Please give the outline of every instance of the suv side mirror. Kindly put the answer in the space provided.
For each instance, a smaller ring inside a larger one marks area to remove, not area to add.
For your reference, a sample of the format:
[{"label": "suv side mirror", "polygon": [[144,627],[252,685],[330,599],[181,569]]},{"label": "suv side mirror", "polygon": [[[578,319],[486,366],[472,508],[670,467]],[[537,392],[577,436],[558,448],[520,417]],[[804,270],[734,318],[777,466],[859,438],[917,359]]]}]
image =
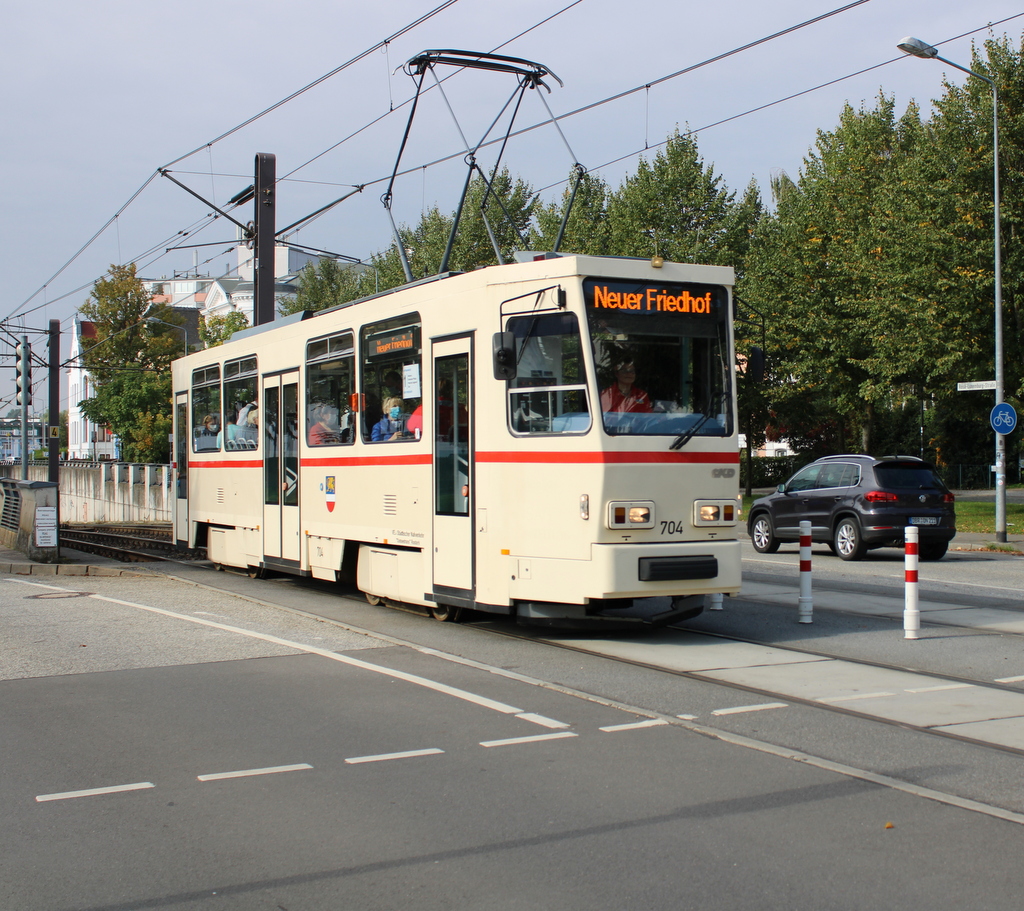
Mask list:
[{"label": "suv side mirror", "polygon": [[752,347],[747,361],[746,376],[752,383],[760,385],[764,380],[766,369],[766,358],[764,350],[758,347]]},{"label": "suv side mirror", "polygon": [[786,484],[784,483],[780,483],[777,487],[777,492],[781,493],[785,493],[786,491]]},{"label": "suv side mirror", "polygon": [[516,375],[515,335],[511,332],[498,332],[493,335],[492,344],[493,369],[495,380],[513,380]]}]

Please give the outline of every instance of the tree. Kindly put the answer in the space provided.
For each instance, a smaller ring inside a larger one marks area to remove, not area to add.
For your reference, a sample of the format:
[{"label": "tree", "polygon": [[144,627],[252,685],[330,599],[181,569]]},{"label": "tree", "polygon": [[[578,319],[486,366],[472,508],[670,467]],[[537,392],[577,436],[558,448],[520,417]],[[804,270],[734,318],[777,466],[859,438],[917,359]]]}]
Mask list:
[{"label": "tree", "polygon": [[[136,273],[136,265],[111,265],[107,275],[96,282],[89,298],[80,309],[82,316],[96,324],[96,343],[83,352],[82,358],[95,383],[96,396],[79,403],[83,413],[93,422],[107,426],[120,440],[122,458],[129,461],[164,462],[169,458],[168,436],[171,430],[171,384],[169,364],[179,353],[180,340],[171,329],[182,322],[170,307],[153,304]],[[162,323],[147,323],[146,317],[153,317]]]},{"label": "tree", "polygon": [[295,298],[282,304],[279,309],[282,314],[298,313],[305,310],[320,311],[360,297],[364,294],[364,269],[323,256],[315,263],[307,263],[300,273],[298,289]]},{"label": "tree", "polygon": [[730,260],[735,254],[728,244],[731,212],[734,198],[710,166],[705,167],[694,137],[676,131],[670,136],[663,149],[658,151],[652,164],[641,158],[635,174],[627,178],[609,198],[607,208],[609,245],[608,252],[614,255],[649,257],[657,253],[672,261],[735,265]]},{"label": "tree", "polygon": [[892,189],[902,179],[895,166],[913,152],[923,136],[915,109],[897,124],[892,100],[880,94],[874,109],[845,107],[836,131],[819,131],[817,145],[807,158],[797,183],[781,176],[773,185],[777,211],[765,219],[753,239],[740,293],[766,315],[778,385],[772,407],[794,445],[813,453],[848,450],[856,436],[864,452],[873,449],[874,414],[878,407],[888,408],[914,391],[907,388],[920,378],[922,333],[900,331],[892,322],[909,322],[899,302],[901,283],[895,262],[906,255],[886,237],[893,227]]},{"label": "tree", "polygon": [[233,333],[249,328],[249,321],[245,314],[236,310],[224,315],[216,315],[209,317],[199,316],[198,333],[201,340],[206,348],[218,346],[229,340]]},{"label": "tree", "polygon": [[[499,262],[494,247],[496,243],[504,261],[510,261],[514,252],[524,247],[538,202],[530,186],[519,178],[513,179],[506,168],[491,178],[490,187],[479,176],[471,180],[447,265],[447,271],[469,271]],[[399,233],[414,280],[436,275],[441,268],[455,219],[442,213],[436,206],[424,212],[416,227],[400,226]],[[361,272],[353,286],[342,289],[341,295],[348,295],[341,302],[405,284],[406,278],[398,248],[394,243],[388,249],[371,257],[371,269]]]},{"label": "tree", "polygon": [[[606,253],[609,247],[607,211],[609,188],[605,181],[598,177],[585,173],[580,178],[559,249],[560,252],[599,255]],[[532,235],[530,244],[533,249],[545,251],[553,250],[577,177],[574,172],[570,177],[569,183],[560,200],[536,208],[537,223]]]}]

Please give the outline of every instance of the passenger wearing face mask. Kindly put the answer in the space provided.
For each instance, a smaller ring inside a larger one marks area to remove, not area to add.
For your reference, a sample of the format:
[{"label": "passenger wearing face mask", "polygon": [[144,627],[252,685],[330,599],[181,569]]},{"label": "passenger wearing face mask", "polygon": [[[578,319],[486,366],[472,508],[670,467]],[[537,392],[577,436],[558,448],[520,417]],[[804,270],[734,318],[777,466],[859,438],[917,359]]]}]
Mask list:
[{"label": "passenger wearing face mask", "polygon": [[371,431],[371,440],[375,442],[400,440],[408,437],[405,426],[408,415],[403,413],[402,408],[403,402],[401,398],[395,397],[387,397],[382,405],[383,415],[380,421],[374,425]]},{"label": "passenger wearing face mask", "polygon": [[220,420],[218,414],[208,414],[204,417],[202,426],[195,436],[195,451],[215,450],[220,448]]}]

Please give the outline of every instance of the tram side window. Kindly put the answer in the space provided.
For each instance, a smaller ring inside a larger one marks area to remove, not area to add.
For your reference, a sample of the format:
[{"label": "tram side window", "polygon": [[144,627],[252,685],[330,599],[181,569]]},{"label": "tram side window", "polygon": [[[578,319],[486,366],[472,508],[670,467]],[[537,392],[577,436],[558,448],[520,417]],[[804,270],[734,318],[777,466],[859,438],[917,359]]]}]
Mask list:
[{"label": "tram side window", "polygon": [[363,440],[369,442],[390,442],[419,439],[423,431],[422,417],[422,380],[421,325],[419,314],[414,313],[363,327],[361,331],[361,385],[363,396]]},{"label": "tram side window", "polygon": [[224,419],[223,434],[224,448],[228,451],[249,450],[258,449],[259,431],[259,420],[257,370],[257,361],[255,356],[225,363],[223,388],[224,400]]},{"label": "tram side window", "polygon": [[347,332],[309,341],[306,351],[306,438],[310,446],[353,444],[358,415],[352,408],[354,353],[352,333]]},{"label": "tram side window", "polygon": [[215,451],[221,449],[221,407],[220,366],[216,365],[194,371],[192,379],[192,447],[194,452]]},{"label": "tram side window", "polygon": [[516,337],[517,376],[508,383],[508,416],[511,430],[517,434],[583,433],[591,427],[578,322],[575,314],[559,312],[509,318],[506,329]]}]

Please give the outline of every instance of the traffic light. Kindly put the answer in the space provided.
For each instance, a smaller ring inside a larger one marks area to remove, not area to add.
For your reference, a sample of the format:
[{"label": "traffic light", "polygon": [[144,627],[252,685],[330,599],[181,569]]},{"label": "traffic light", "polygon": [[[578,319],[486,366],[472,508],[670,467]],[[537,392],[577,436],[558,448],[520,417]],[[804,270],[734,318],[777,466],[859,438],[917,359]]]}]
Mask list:
[{"label": "traffic light", "polygon": [[19,406],[23,405],[27,406],[31,404],[31,349],[28,341],[24,340],[16,345],[16,385],[17,389],[16,400]]}]

